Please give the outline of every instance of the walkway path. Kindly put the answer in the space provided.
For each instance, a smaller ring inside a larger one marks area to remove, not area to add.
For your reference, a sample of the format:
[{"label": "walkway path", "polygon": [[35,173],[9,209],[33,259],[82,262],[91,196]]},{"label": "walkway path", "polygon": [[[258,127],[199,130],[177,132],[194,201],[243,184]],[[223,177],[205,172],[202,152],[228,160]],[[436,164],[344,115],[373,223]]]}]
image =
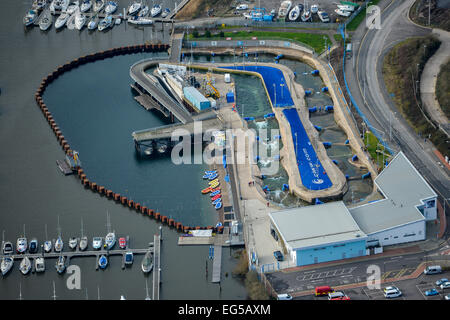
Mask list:
[{"label": "walkway path", "polygon": [[436,96],[436,87],[437,79],[441,66],[447,62],[450,58],[450,32],[439,29],[433,29],[432,34],[437,36],[441,42],[441,45],[437,52],[429,59],[425,66],[420,79],[420,87],[421,99],[428,113],[433,120],[438,123],[443,130],[450,136],[450,124],[448,119],[440,106]]}]

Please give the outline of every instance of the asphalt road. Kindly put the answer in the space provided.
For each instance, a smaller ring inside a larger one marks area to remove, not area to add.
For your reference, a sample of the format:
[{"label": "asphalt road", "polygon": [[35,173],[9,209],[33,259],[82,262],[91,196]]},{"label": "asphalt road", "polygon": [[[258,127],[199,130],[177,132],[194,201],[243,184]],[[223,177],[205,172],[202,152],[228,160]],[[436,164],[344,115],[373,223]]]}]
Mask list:
[{"label": "asphalt road", "polygon": [[348,60],[346,66],[346,76],[348,82],[356,80],[350,87],[351,92],[359,106],[374,127],[384,134],[385,140],[396,149],[401,149],[442,199],[450,197],[450,181],[448,173],[439,162],[437,157],[432,153],[432,147],[429,142],[425,143],[405,121],[397,110],[385,87],[381,70],[384,56],[395,44],[410,37],[430,34],[430,29],[422,28],[410,22],[407,16],[408,11],[414,0],[401,1],[393,0],[390,4],[386,0],[388,7],[381,14],[381,29],[374,29],[370,30],[360,38],[361,33],[356,32],[352,40],[360,49],[354,51],[354,61]]}]

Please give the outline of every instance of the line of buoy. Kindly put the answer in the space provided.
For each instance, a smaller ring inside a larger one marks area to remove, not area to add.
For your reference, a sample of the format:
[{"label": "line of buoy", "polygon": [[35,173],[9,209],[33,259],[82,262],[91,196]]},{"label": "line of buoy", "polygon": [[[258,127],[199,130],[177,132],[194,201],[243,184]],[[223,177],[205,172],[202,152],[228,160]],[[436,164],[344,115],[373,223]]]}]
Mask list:
[{"label": "line of buoy", "polygon": [[[63,65],[59,66],[51,73],[46,76],[41,82],[39,87],[35,93],[35,99],[44,116],[47,120],[59,143],[66,154],[73,154],[69,144],[66,139],[43,100],[42,96],[47,86],[65,72],[69,71],[83,64],[115,56],[143,52],[155,52],[166,51],[170,47],[165,44],[144,44],[114,48],[104,51],[98,52],[77,58]],[[195,229],[209,229],[217,233],[223,233],[223,226],[214,227],[210,226],[203,227],[197,226],[195,228],[190,226],[185,226],[180,222],[161,214],[138,203],[133,200],[119,194],[88,179],[83,169],[79,168],[77,172],[77,176],[84,187],[89,189],[116,202],[126,206],[149,217],[153,217],[156,220],[173,228],[180,232],[185,232]]]}]

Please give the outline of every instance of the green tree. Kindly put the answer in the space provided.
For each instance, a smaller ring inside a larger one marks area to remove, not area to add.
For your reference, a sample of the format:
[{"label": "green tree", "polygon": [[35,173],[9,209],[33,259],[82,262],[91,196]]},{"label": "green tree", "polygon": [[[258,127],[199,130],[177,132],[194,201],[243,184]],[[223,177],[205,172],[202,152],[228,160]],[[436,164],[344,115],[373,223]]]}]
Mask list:
[{"label": "green tree", "polygon": [[205,31],[205,36],[208,38],[212,37],[211,36],[211,32],[208,30]]},{"label": "green tree", "polygon": [[193,32],[193,36],[194,38],[198,38],[199,34],[197,30],[194,30]]}]

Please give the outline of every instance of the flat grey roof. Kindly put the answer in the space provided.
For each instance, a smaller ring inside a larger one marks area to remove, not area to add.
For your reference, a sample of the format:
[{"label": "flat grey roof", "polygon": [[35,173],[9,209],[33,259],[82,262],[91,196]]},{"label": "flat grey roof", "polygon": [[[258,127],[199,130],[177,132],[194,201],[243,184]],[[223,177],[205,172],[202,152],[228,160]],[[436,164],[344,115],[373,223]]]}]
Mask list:
[{"label": "flat grey roof", "polygon": [[[280,233],[282,237],[293,249],[319,246],[331,243],[342,242],[353,240],[363,239],[367,236],[359,227],[342,201],[310,206],[277,211],[269,213],[272,222]],[[359,237],[355,236],[359,233]]]},{"label": "flat grey roof", "polygon": [[437,195],[410,162],[402,152],[399,152],[389,164],[379,175],[375,180],[376,185],[386,198],[382,200],[353,208],[348,209],[358,224],[365,233],[369,234],[378,232],[425,219],[422,215],[415,206],[423,204],[420,200],[436,197]]}]

